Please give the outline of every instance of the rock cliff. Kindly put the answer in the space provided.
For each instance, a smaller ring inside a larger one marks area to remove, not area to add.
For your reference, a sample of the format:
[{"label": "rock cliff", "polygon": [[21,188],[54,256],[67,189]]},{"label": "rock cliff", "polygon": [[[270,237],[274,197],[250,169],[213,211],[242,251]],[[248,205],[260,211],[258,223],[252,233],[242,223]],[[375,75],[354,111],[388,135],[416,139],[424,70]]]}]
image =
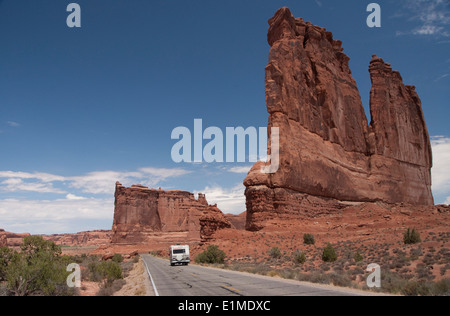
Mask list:
[{"label": "rock cliff", "polygon": [[75,233],[56,234],[48,235],[43,235],[43,239],[51,241],[58,245],[71,246],[97,246],[107,244],[110,242],[112,233],[110,230],[95,230],[93,231],[86,231]]},{"label": "rock cliff", "polygon": [[128,189],[117,182],[115,196],[115,209],[113,227],[112,243],[127,244],[146,243],[152,240],[163,239],[171,234],[173,238],[180,242],[197,242],[209,238],[218,228],[233,227],[216,206],[207,204],[206,197],[200,193],[197,200],[192,193],[183,191],[167,191],[151,189],[140,185],[134,185]]},{"label": "rock cliff", "polygon": [[[373,56],[369,70],[373,85],[370,99],[372,122],[368,124],[358,89],[349,67],[349,57],[343,53],[342,42],[334,39],[331,33],[300,18],[294,18],[288,8],[281,8],[269,22],[268,41],[271,47],[266,72],[266,100],[269,117],[268,127],[279,127],[279,170],[273,174],[261,174],[262,163],[256,163],[245,180],[247,205],[247,230],[258,230],[264,226],[264,221],[285,216],[308,216],[320,213],[332,213],[347,206],[340,201],[363,202],[409,203],[420,205],[433,205],[433,198],[431,192],[431,146],[419,98],[414,87],[404,85],[401,76],[379,57]],[[268,154],[272,151],[269,143]]]}]

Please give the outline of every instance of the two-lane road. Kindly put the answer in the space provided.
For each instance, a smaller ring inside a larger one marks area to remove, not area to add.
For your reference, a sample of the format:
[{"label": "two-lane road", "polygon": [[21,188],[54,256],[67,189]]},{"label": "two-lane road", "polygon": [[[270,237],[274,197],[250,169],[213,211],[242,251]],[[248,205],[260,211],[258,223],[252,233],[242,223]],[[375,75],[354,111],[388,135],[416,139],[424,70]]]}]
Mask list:
[{"label": "two-lane road", "polygon": [[339,288],[330,286],[313,284],[291,280],[281,279],[239,272],[199,266],[194,265],[184,266],[170,266],[168,260],[159,259],[149,255],[143,255],[142,257],[147,266],[157,292],[161,296],[303,296],[340,296],[371,295],[371,293],[345,288]]}]

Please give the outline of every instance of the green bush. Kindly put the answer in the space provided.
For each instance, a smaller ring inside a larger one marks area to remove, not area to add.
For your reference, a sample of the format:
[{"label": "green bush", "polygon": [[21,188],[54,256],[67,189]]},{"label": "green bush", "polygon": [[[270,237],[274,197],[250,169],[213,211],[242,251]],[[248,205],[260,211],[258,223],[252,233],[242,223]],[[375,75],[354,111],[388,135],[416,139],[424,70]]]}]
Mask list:
[{"label": "green bush", "polygon": [[3,247],[1,248],[0,249],[0,282],[6,280],[6,277],[7,269],[13,257],[13,251],[7,247]]},{"label": "green bush", "polygon": [[112,257],[112,261],[118,263],[122,263],[123,261],[124,260],[122,255],[120,254],[114,254],[113,259]]},{"label": "green bush", "polygon": [[[69,274],[66,270],[67,265],[70,263],[67,256],[61,256],[61,248],[52,242],[44,240],[41,236],[26,236],[20,248],[21,252],[7,252],[2,249],[2,260],[7,262],[7,267],[2,269],[3,277],[7,282],[8,291],[17,296],[39,295],[68,295],[73,294],[72,290],[67,287],[66,280]],[[6,252],[7,256],[3,256]]]},{"label": "green bush", "polygon": [[322,260],[325,262],[333,262],[337,260],[337,255],[334,249],[330,243],[329,242],[325,248],[324,248],[322,256]]},{"label": "green bush", "polygon": [[409,244],[415,244],[421,242],[420,234],[419,234],[414,227],[412,230],[409,227],[406,232],[404,234],[404,244],[408,245]]},{"label": "green bush", "polygon": [[281,255],[281,250],[277,247],[272,247],[269,251],[268,253],[271,258],[277,259],[281,258],[282,254]]},{"label": "green bush", "polygon": [[360,262],[364,259],[362,255],[361,255],[358,250],[354,255],[353,258],[355,262]]},{"label": "green bush", "polygon": [[102,262],[91,261],[88,266],[89,271],[91,276],[90,279],[97,282],[104,281],[111,282],[115,280],[123,278],[121,266],[117,262],[113,261],[100,261]]},{"label": "green bush", "polygon": [[311,234],[304,234],[303,238],[304,242],[304,244],[309,245],[314,245],[315,243],[315,239],[313,235]]},{"label": "green bush", "polygon": [[224,263],[225,257],[226,256],[224,251],[220,250],[218,246],[216,245],[210,245],[206,250],[198,255],[194,260],[198,263],[206,263],[211,264],[220,263],[218,264]]},{"label": "green bush", "polygon": [[428,296],[431,294],[429,286],[425,282],[413,281],[406,281],[406,283],[403,287],[401,291],[402,294],[406,296]]},{"label": "green bush", "polygon": [[436,296],[449,296],[450,294],[450,279],[442,279],[434,284],[431,290],[432,294]]},{"label": "green bush", "polygon": [[301,250],[298,250],[294,252],[293,259],[294,263],[299,264],[304,264],[306,261],[306,255],[305,253],[300,251]]}]

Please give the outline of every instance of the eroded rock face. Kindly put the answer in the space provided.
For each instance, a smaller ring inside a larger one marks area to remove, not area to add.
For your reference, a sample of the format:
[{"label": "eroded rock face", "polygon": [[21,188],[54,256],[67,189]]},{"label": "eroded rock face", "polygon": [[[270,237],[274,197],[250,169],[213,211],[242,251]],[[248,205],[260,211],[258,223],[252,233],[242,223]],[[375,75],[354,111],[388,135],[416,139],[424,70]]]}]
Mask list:
[{"label": "eroded rock face", "polygon": [[138,185],[127,188],[116,182],[115,203],[112,243],[120,243],[129,244],[146,242],[155,237],[160,237],[164,234],[172,234],[182,242],[199,241],[209,236],[222,227],[231,227],[231,223],[226,219],[216,205],[208,205],[206,197],[200,193],[198,201],[191,192],[179,191],[167,191],[151,189]]},{"label": "eroded rock face", "polygon": [[380,201],[391,203],[402,202],[421,205],[433,205],[433,198],[431,192],[431,146],[419,98],[413,87],[403,85],[401,76],[380,58],[374,56],[370,64],[370,73],[373,84],[371,95],[372,123],[368,124],[358,89],[348,65],[349,59],[343,52],[342,42],[334,40],[331,33],[302,19],[293,17],[288,8],[281,8],[269,22],[268,42],[271,46],[266,74],[266,100],[269,117],[268,127],[279,127],[280,167],[275,174],[260,174],[261,163],[257,163],[245,178],[247,205],[247,229],[259,230],[266,219],[291,214],[299,216],[341,209],[341,201],[367,202]]},{"label": "eroded rock face", "polygon": [[108,230],[95,230],[93,231],[87,231],[75,233],[56,234],[48,235],[43,235],[43,239],[51,241],[58,245],[71,246],[97,246],[109,243],[111,239],[112,231]]}]

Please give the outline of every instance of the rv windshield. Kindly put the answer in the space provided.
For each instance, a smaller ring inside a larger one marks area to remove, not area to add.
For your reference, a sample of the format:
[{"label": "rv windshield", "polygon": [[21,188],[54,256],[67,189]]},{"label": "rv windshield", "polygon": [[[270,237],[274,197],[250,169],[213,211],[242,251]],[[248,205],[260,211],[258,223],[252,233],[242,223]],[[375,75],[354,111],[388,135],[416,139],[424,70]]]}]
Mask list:
[{"label": "rv windshield", "polygon": [[174,249],[173,252],[173,254],[184,254],[185,253],[185,249]]}]

